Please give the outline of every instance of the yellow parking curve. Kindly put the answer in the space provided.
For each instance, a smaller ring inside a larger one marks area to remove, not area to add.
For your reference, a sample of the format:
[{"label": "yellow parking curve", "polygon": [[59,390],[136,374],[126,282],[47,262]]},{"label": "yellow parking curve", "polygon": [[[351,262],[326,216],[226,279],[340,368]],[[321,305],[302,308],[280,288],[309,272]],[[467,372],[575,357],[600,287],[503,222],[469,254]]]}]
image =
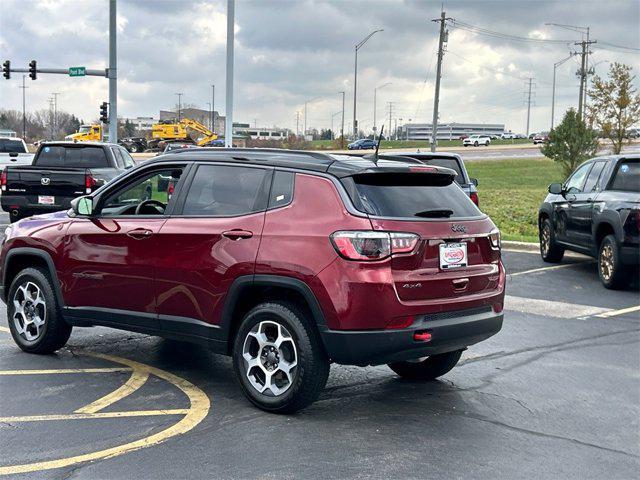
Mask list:
[{"label": "yellow parking curve", "polygon": [[[187,380],[160,369],[131,360],[110,355],[85,352],[85,354],[128,367],[134,372],[128,382],[117,390],[81,409],[85,413],[78,413],[58,416],[46,415],[41,418],[22,417],[22,421],[57,420],[92,418],[111,418],[129,416],[154,415],[185,415],[182,419],[173,425],[153,435],[121,445],[98,451],[64,458],[18,465],[0,466],[0,475],[8,475],[54,469],[97,460],[111,458],[161,443],[172,437],[184,434],[192,429],[206,417],[210,408],[210,401],[205,393]],[[154,375],[176,386],[189,398],[190,407],[185,409],[97,413],[99,410],[131,393],[144,383],[149,375]],[[0,327],[5,332],[5,327]]]}]

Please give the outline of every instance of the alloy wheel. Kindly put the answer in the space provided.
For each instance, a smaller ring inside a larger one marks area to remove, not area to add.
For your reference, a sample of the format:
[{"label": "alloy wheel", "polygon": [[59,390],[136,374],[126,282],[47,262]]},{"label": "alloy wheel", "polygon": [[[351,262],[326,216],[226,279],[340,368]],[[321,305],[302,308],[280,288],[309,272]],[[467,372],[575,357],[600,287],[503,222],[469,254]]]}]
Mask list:
[{"label": "alloy wheel", "polygon": [[254,326],[247,334],[244,341],[242,353],[246,376],[253,388],[260,393],[270,396],[279,396],[285,393],[292,385],[296,374],[297,360],[297,350],[293,337],[285,327],[274,321],[262,321]]},{"label": "alloy wheel", "polygon": [[13,313],[13,320],[16,331],[21,337],[30,342],[37,340],[42,333],[46,318],[46,302],[42,291],[34,282],[28,281],[20,285],[15,292],[13,299],[14,312]]},{"label": "alloy wheel", "polygon": [[548,253],[550,245],[550,230],[549,226],[545,224],[543,227],[542,231],[541,240],[541,246],[543,254],[545,255]]},{"label": "alloy wheel", "polygon": [[609,243],[603,246],[600,256],[599,265],[602,276],[605,281],[609,281],[613,274],[614,269],[613,252],[612,246]]}]

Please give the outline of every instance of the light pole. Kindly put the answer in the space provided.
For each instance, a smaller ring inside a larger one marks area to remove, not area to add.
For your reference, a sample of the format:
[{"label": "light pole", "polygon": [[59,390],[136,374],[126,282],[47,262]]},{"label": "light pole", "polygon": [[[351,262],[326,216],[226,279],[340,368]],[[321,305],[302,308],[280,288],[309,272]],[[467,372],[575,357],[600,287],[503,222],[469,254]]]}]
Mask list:
[{"label": "light pole", "polygon": [[344,122],[345,102],[345,93],[346,92],[343,91],[339,92],[342,96],[342,109],[341,128],[340,132],[341,134],[341,149],[344,149]]},{"label": "light pole", "polygon": [[215,85],[211,84],[212,89],[211,108],[211,130],[215,132]]},{"label": "light pole", "polygon": [[383,88],[392,84],[391,82],[388,82],[375,88],[374,89],[374,105],[373,122],[373,126],[374,138],[376,137],[377,129],[376,123],[377,101],[377,90]]},{"label": "light pole", "polygon": [[377,29],[372,32],[357,44],[355,46],[355,52],[354,75],[354,96],[353,119],[353,125],[354,139],[357,139],[358,130],[357,121],[357,78],[358,56],[358,52],[361,47],[375,34],[379,32],[383,31],[383,29]]},{"label": "light pole", "polygon": [[22,88],[22,138],[25,139],[26,137],[26,95],[25,93],[27,88],[30,88],[25,85],[25,83],[26,75],[22,75],[22,86],[18,88]]},{"label": "light pole", "polygon": [[[210,117],[210,130],[213,131],[213,125]],[[209,108],[210,110],[211,108],[211,104],[210,102],[206,102],[206,104]]]},{"label": "light pole", "polygon": [[174,96],[175,94],[178,98],[178,113],[177,111],[178,119],[178,123],[181,119],[181,97],[185,94],[181,93],[175,93]]},{"label": "light pole", "polygon": [[307,128],[307,104],[317,100],[322,97],[315,97],[313,98],[305,101],[304,104],[304,128],[303,135],[306,140]]},{"label": "light pole", "polygon": [[563,59],[558,62],[554,63],[553,78],[552,96],[551,115],[551,130],[553,130],[554,124],[555,99],[556,75],[556,71],[557,67],[561,65],[567,61],[574,56],[574,53],[570,53],[570,55]]},{"label": "light pole", "polygon": [[335,140],[335,133],[333,128],[334,120],[335,116],[340,114],[343,112],[341,111],[340,111],[333,114],[332,113],[331,120],[331,132],[332,140]]}]

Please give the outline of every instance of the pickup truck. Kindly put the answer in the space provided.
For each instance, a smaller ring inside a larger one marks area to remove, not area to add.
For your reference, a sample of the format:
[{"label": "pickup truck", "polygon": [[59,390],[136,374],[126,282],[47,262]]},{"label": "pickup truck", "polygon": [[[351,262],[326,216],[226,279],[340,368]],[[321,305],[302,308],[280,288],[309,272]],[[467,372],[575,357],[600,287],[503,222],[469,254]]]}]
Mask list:
[{"label": "pickup truck", "polygon": [[10,213],[10,219],[12,223],[22,218],[35,214],[70,209],[70,202],[75,198],[90,193],[134,165],[134,161],[125,148],[114,144],[91,142],[46,142],[40,146],[31,165],[11,166],[4,167],[0,179],[0,203],[3,210]]},{"label": "pickup truck", "polygon": [[0,169],[7,165],[30,165],[32,162],[34,157],[33,153],[29,153],[27,146],[23,139],[14,137],[0,137]]},{"label": "pickup truck", "polygon": [[547,262],[560,262],[566,250],[571,250],[597,258],[599,276],[604,286],[611,289],[628,287],[634,277],[634,271],[640,263],[640,154],[601,156],[582,163],[563,184],[553,182],[548,189],[549,193],[540,208],[538,218],[541,258]]}]

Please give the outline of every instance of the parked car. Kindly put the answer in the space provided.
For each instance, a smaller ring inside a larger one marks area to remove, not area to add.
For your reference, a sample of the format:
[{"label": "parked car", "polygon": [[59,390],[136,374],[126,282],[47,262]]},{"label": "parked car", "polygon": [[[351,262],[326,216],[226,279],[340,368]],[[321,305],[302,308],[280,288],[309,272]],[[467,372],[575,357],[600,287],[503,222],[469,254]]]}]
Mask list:
[{"label": "parked car", "polygon": [[12,137],[0,137],[0,169],[7,165],[29,165],[33,162],[34,155],[29,152],[26,144],[22,138]]},{"label": "parked car", "polygon": [[548,132],[543,132],[536,134],[533,138],[533,143],[534,145],[538,144],[542,144],[548,141]]},{"label": "parked car", "polygon": [[516,134],[516,139],[526,139],[527,137],[526,135],[522,134]]},{"label": "parked car", "polygon": [[528,136],[529,139],[533,139],[538,135],[540,134],[537,133],[530,133]]},{"label": "parked car", "polygon": [[218,138],[220,139],[213,140],[210,142],[209,143],[207,146],[212,147],[225,147],[225,141],[226,140]]},{"label": "parked car", "polygon": [[469,176],[461,156],[457,154],[440,152],[436,153],[426,152],[386,152],[380,157],[385,158],[396,156],[402,158],[411,158],[427,165],[432,165],[452,169],[456,174],[455,181],[460,187],[470,198],[476,206],[479,206],[479,199],[477,187],[478,185],[478,180]]},{"label": "parked car", "polygon": [[349,150],[374,149],[376,148],[377,143],[374,139],[360,139],[348,144],[347,146]]},{"label": "parked car", "polygon": [[504,132],[501,136],[502,139],[514,139],[518,138],[516,134],[511,132]]},{"label": "parked car", "polygon": [[469,135],[467,134],[464,134],[460,135],[458,139],[461,140],[463,140],[469,137]]},{"label": "parked car", "polygon": [[476,147],[480,145],[489,146],[491,142],[490,136],[485,135],[472,135],[467,138],[463,140],[463,147],[473,146],[477,146]]},{"label": "parked car", "polygon": [[30,215],[66,209],[70,208],[70,200],[91,192],[114,178],[126,169],[133,167],[134,162],[127,150],[119,145],[93,142],[63,142],[44,142],[39,148],[31,165],[7,166],[2,173],[0,180],[0,202],[3,210],[10,213],[10,221],[14,222]]},{"label": "parked car", "polygon": [[[271,412],[294,412],[315,401],[326,383],[331,362],[359,366],[386,364],[401,377],[431,381],[454,368],[464,349],[497,333],[502,326],[505,279],[498,229],[454,183],[454,171],[431,165],[279,150],[241,149],[201,149],[156,157],[141,164],[92,194],[73,200],[72,210],[22,220],[8,229],[0,253],[0,293],[7,306],[9,328],[17,345],[26,352],[50,353],[64,346],[74,326],[102,325],[204,344],[217,353],[231,355],[236,377],[245,396],[258,407]],[[160,192],[154,188],[160,175],[172,178],[172,191]],[[154,187],[150,197],[145,185]]]},{"label": "parked car", "polygon": [[161,152],[156,155],[162,155],[176,150],[183,149],[196,148],[200,148],[196,145],[191,143],[171,142],[173,143],[167,143],[162,152]]},{"label": "parked car", "polygon": [[625,138],[631,139],[635,139],[640,138],[640,128],[631,128],[627,130],[625,134]]},{"label": "parked car", "polygon": [[538,218],[541,256],[545,262],[559,262],[563,257],[565,250],[573,250],[597,258],[599,277],[606,288],[620,288],[629,285],[633,276],[632,272],[640,263],[640,154],[593,158],[581,165],[563,184],[557,183],[549,185],[549,193],[540,208]]},{"label": "parked car", "polygon": [[146,138],[142,137],[130,137],[121,139],[118,143],[122,146],[127,149],[127,151],[131,153],[135,153],[144,152],[147,148],[147,143]]}]

